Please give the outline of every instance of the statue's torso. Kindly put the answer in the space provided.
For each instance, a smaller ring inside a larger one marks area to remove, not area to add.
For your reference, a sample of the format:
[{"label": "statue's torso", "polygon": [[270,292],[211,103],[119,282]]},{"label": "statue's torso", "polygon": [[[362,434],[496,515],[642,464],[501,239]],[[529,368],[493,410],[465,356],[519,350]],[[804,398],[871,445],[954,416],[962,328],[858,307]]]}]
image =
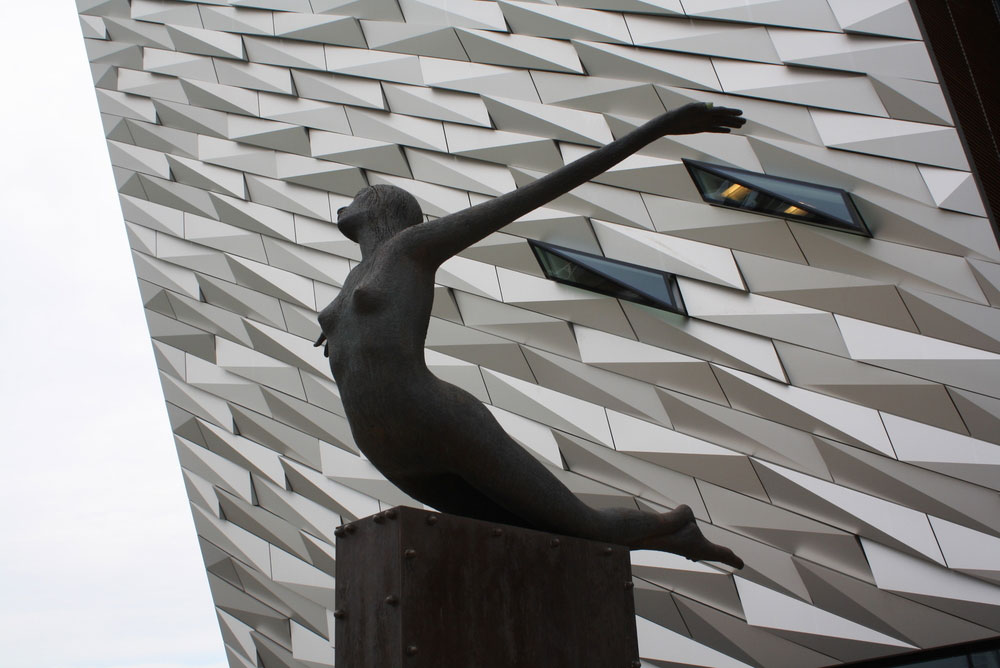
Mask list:
[{"label": "statue's torso", "polygon": [[411,455],[402,452],[412,431],[412,412],[417,404],[424,404],[436,390],[439,381],[426,369],[423,347],[433,301],[433,273],[422,267],[391,239],[352,269],[336,299],[319,314],[320,324],[327,335],[330,363],[356,442],[365,454],[381,469],[381,462],[393,461],[397,464]]}]

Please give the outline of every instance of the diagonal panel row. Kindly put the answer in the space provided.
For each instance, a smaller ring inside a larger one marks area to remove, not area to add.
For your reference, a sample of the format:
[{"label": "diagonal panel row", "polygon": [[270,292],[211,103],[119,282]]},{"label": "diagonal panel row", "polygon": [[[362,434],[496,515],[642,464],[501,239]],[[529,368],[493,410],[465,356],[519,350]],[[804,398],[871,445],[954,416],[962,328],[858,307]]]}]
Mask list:
[{"label": "diagonal panel row", "polygon": [[[479,0],[258,0],[220,4],[163,0],[80,0],[81,20],[156,356],[231,665],[332,666],[334,525],[409,500],[359,456],[325,362],[313,347],[316,312],[331,300],[360,254],[334,225],[335,213],[365,184],[390,183],[412,191],[429,217],[443,215],[513,189],[623,134],[661,111],[695,100],[742,107],[750,120],[742,135],[669,137],[447,262],[440,272],[426,352],[431,371],[482,399],[508,432],[593,506],[635,505],[658,510],[689,503],[711,539],[731,545],[749,564],[738,575],[664,554],[634,553],[641,653],[650,665],[817,666],[994,636],[1000,598],[997,456],[1000,255],[932,66],[907,2],[671,0],[576,0],[551,4]],[[845,189],[873,232],[871,240],[751,212],[709,207],[687,174],[682,158]],[[687,316],[547,281],[527,242],[537,240],[677,274]]]}]

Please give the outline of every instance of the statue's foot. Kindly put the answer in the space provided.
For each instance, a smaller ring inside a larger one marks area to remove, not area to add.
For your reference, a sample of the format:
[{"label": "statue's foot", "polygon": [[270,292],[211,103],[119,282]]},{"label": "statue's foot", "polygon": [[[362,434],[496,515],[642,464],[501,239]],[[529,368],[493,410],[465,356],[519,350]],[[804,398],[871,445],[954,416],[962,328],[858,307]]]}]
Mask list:
[{"label": "statue's foot", "polygon": [[745,563],[729,548],[713,543],[706,538],[698,526],[692,511],[687,505],[682,505],[671,511],[661,515],[664,525],[664,533],[641,540],[634,548],[651,549],[674,553],[693,561],[712,561],[724,563],[737,569],[742,569]]}]

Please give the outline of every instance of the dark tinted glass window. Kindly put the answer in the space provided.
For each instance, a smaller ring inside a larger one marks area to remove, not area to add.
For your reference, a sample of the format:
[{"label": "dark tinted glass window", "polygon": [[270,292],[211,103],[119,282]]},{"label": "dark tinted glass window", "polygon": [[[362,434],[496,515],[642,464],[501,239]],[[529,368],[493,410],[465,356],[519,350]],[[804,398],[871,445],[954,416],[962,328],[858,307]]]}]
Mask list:
[{"label": "dark tinted glass window", "polygon": [[664,272],[540,242],[531,241],[530,244],[546,276],[552,280],[614,297],[679,313],[686,314],[675,276]]},{"label": "dark tinted glass window", "polygon": [[704,200],[716,205],[739,209],[837,229],[856,234],[871,236],[848,194],[842,190],[810,183],[766,175],[739,169],[684,159],[685,164]]},{"label": "dark tinted glass window", "polygon": [[842,668],[1000,668],[1000,638],[995,639],[920,651],[896,657],[887,657],[847,664],[842,664]]}]

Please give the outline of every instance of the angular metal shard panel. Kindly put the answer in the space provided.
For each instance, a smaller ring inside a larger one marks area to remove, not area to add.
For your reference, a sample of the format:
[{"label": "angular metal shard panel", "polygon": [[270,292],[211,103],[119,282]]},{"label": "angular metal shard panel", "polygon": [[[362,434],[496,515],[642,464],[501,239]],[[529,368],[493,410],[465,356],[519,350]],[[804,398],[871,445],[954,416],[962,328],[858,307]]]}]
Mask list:
[{"label": "angular metal shard panel", "polygon": [[[697,101],[744,108],[749,123],[737,134],[669,137],[462,253],[441,268],[427,340],[428,368],[483,400],[509,432],[589,504],[662,510],[687,502],[711,539],[732,546],[748,563],[740,574],[655,553],[633,553],[640,655],[648,666],[820,667],[998,635],[1000,515],[1000,252],[910,4],[901,0],[564,0],[554,4],[502,0],[78,0],[78,6],[154,351],[231,666],[329,666],[333,664],[335,525],[412,501],[356,452],[336,385],[316,348],[316,312],[336,297],[360,250],[335,227],[335,213],[365,184],[392,183],[413,192],[427,216],[443,216],[524,184],[629,131],[663,109]],[[550,281],[531,249],[588,271],[590,292]],[[752,191],[767,206],[727,208],[706,203],[697,186],[715,188],[717,205],[748,203]],[[661,308],[681,301],[662,272],[677,276],[687,315]]]}]

